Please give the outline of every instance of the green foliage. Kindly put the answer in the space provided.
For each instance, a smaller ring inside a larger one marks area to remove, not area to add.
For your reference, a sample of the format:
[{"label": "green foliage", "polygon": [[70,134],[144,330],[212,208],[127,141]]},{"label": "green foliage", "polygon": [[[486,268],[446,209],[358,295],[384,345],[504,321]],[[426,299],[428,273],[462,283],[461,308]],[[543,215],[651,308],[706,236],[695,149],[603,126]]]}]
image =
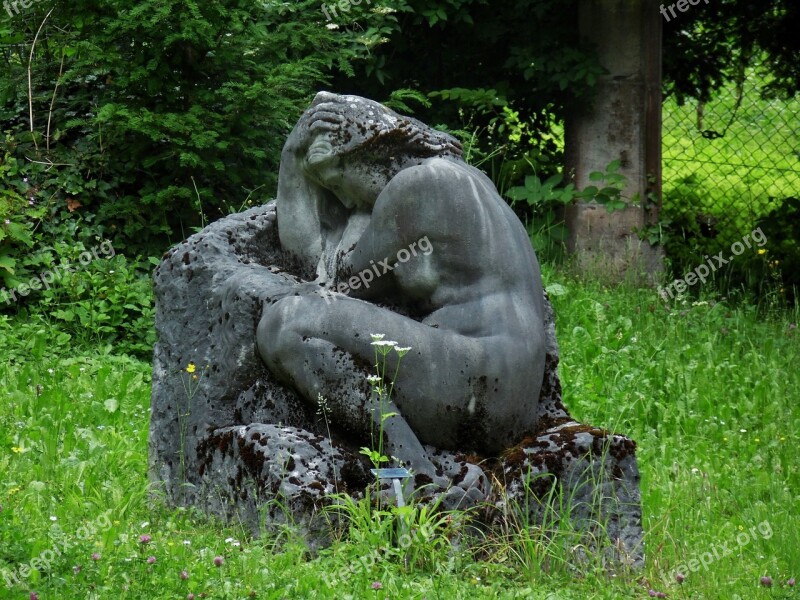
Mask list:
[{"label": "green foliage", "polygon": [[45,211],[44,207],[37,204],[35,198],[36,190],[32,189],[21,175],[18,161],[6,150],[0,160],[0,287],[9,288],[16,286],[24,279],[28,272],[21,263],[20,256],[34,245],[33,233]]},{"label": "green foliage", "polygon": [[[39,289],[13,288],[0,297],[6,309],[16,311],[53,332],[59,347],[99,345],[111,345],[117,353],[149,357],[155,340],[153,299],[149,271],[150,263],[136,263],[119,254],[111,256],[92,248],[97,258],[81,243],[68,247],[61,245],[43,253],[56,252],[59,258],[51,261],[51,266],[33,276],[25,285],[32,288],[34,282]],[[26,342],[18,348],[21,353],[30,348]]]},{"label": "green foliage", "polygon": [[609,213],[622,209],[629,204],[622,198],[622,192],[626,184],[626,178],[619,171],[621,165],[619,159],[607,164],[605,171],[593,171],[589,177],[591,181],[606,184],[601,187],[591,185],[579,191],[572,182],[560,188],[564,176],[560,172],[543,181],[536,174],[526,176],[523,186],[512,187],[506,193],[513,207],[516,202],[524,201],[530,210],[528,222],[528,229],[534,249],[543,257],[548,259],[561,258],[563,254],[563,245],[567,238],[568,231],[563,219],[564,207],[576,201],[595,202],[605,206]]},{"label": "green foliage", "polygon": [[[790,257],[793,235],[786,220],[792,218],[792,208],[781,209],[782,204],[794,195],[800,184],[800,168],[797,163],[800,138],[793,129],[791,115],[800,112],[800,98],[784,101],[762,99],[759,94],[769,83],[753,68],[747,68],[741,90],[728,83],[716,98],[708,102],[687,102],[681,106],[674,98],[666,100],[664,106],[663,147],[663,182],[664,196],[661,218],[668,226],[669,236],[664,245],[676,277],[703,262],[703,255],[730,254],[730,246],[757,227],[769,227],[767,253],[779,260]],[[716,282],[721,290],[731,290],[743,286],[756,296],[768,291],[761,285],[776,272],[761,258],[737,258]],[[782,270],[784,279],[793,271],[788,267]],[[791,302],[791,290],[787,289],[787,297]]]},{"label": "green foliage", "polygon": [[[800,415],[791,390],[799,384],[800,374],[790,365],[799,359],[798,328],[800,308],[776,311],[721,300],[713,290],[703,289],[699,300],[682,297],[665,305],[653,289],[610,288],[590,281],[579,281],[553,274],[565,293],[552,297],[561,351],[561,372],[565,403],[577,419],[625,433],[637,441],[648,549],[645,575],[653,587],[672,596],[727,598],[751,596],[761,575],[770,574],[776,583],[771,593],[791,597],[792,591],[781,586],[796,570],[800,540],[794,523],[798,506],[792,490],[800,483],[800,471],[796,468],[797,436]],[[689,573],[681,588],[670,575],[673,569],[725,542],[735,554],[715,562],[709,569]],[[737,534],[767,520],[775,534],[769,539],[759,538],[742,547],[735,541]]]},{"label": "green foliage", "polygon": [[727,82],[735,80],[755,56],[763,55],[767,58],[759,66],[760,75],[768,79],[770,84],[764,90],[765,96],[791,98],[800,90],[800,43],[796,34],[800,27],[800,6],[793,0],[777,0],[768,3],[742,2],[735,0],[720,0],[703,4],[664,23],[663,68],[667,94],[676,97],[681,104],[688,97],[706,101]]},{"label": "green foliage", "polygon": [[529,161],[537,165],[537,171],[550,176],[558,171],[563,159],[562,122],[569,109],[591,102],[591,91],[602,69],[591,48],[582,43],[577,32],[577,1],[517,0],[500,4],[479,0],[394,0],[388,3],[397,19],[387,23],[387,44],[376,48],[371,58],[355,66],[359,78],[335,77],[337,85],[369,97],[382,98],[387,85],[415,89],[435,100],[433,104],[418,111],[417,117],[452,132],[466,142],[468,161],[486,170],[501,190],[520,183]]},{"label": "green foliage", "polygon": [[800,302],[800,198],[787,198],[757,223],[770,243],[768,249],[764,256],[766,260],[761,261],[761,273],[764,278],[768,275],[776,279],[779,295],[789,302]]},{"label": "green foliage", "polygon": [[149,263],[138,264],[130,261],[123,255],[116,255],[112,258],[93,261],[90,268],[80,269],[65,275],[58,285],[43,291],[36,311],[49,321],[51,325],[85,345],[101,343],[114,344],[115,352],[148,358],[155,342],[154,315],[152,288],[149,276]]},{"label": "green foliage", "polygon": [[[12,586],[5,596],[23,598],[36,591],[41,598],[127,597],[132,598],[186,598],[189,593],[226,598],[320,598],[424,598],[613,600],[646,598],[651,587],[672,597],[700,597],[716,600],[753,597],[760,577],[769,574],[775,583],[763,595],[792,599],[796,592],[785,585],[800,563],[796,489],[800,486],[800,415],[795,392],[800,387],[798,310],[767,312],[710,297],[694,302],[683,298],[664,306],[656,291],[575,280],[544,267],[556,314],[565,402],[578,420],[624,433],[637,441],[647,548],[644,572],[609,574],[584,563],[573,570],[562,568],[571,552],[549,530],[521,527],[487,543],[477,555],[464,552],[462,513],[401,512],[391,506],[380,514],[359,505],[349,536],[311,558],[306,547],[293,541],[277,547],[274,536],[251,537],[240,525],[216,523],[191,510],[168,508],[154,500],[147,474],[150,365],[94,349],[89,356],[56,340],[57,333],[27,319],[0,316],[0,391],[5,399],[0,412],[0,569],[17,570],[64,537],[71,544],[48,567]],[[673,569],[725,543],[734,551],[678,584],[670,575]],[[735,536],[767,520],[774,535],[739,546]],[[82,526],[101,523],[107,513],[109,526],[98,527],[84,539],[76,534]],[[409,545],[399,543],[400,524],[408,525]],[[153,538],[145,547],[138,539],[143,533]],[[225,559],[220,568],[213,565],[215,555]]]},{"label": "green foliage", "polygon": [[[9,148],[23,173],[61,209],[71,199],[80,201],[83,211],[96,215],[96,225],[114,229],[114,243],[121,249],[162,248],[167,237],[183,237],[197,223],[201,211],[211,220],[251,195],[251,202],[263,202],[275,191],[280,152],[286,135],[314,93],[337,70],[353,74],[351,62],[364,56],[381,38],[363,39],[359,33],[328,29],[317,1],[254,4],[237,0],[202,2],[116,0],[102,4],[80,1],[57,5],[45,22],[43,9],[35,4],[24,17],[0,24],[0,42],[7,44],[0,86],[0,116],[13,136]],[[377,27],[387,18],[383,13],[364,10],[365,23]],[[28,108],[27,63],[31,52],[32,123]],[[41,23],[42,29],[35,48],[32,41]]]}]

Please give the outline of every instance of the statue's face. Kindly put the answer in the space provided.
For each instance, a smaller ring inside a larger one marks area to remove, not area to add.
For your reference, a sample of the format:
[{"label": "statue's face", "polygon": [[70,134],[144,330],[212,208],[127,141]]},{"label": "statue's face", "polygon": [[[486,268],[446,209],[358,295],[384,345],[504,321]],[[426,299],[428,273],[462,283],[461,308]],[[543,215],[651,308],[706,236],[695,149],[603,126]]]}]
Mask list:
[{"label": "statue's face", "polygon": [[460,143],[449,135],[432,129],[414,119],[402,116],[376,102],[361,97],[320,92],[303,118],[308,136],[304,159],[304,168],[309,177],[335,194],[346,208],[368,208],[373,205],[381,191],[396,173],[410,165],[417,164],[432,156],[460,156]]},{"label": "statue's face", "polygon": [[369,209],[374,203],[381,191],[387,184],[390,178],[378,165],[365,160],[365,156],[358,154],[338,154],[328,132],[324,132],[317,135],[309,146],[304,161],[306,173],[321,186],[333,192],[346,208]]}]

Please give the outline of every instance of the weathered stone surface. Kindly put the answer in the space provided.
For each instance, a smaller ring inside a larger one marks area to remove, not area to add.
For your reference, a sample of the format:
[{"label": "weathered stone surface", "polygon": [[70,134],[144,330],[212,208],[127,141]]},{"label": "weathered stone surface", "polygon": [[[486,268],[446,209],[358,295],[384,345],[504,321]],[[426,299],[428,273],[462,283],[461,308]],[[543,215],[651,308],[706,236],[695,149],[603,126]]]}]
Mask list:
[{"label": "weathered stone surface", "polygon": [[[287,143],[278,201],[221,219],[168,252],[155,272],[158,341],[155,349],[150,444],[150,473],[172,503],[196,505],[225,518],[238,518],[255,530],[291,521],[303,531],[311,546],[328,543],[331,522],[319,513],[340,491],[359,498],[371,476],[359,448],[369,444],[370,427],[379,423],[366,379],[375,365],[368,334],[382,332],[413,349],[403,360],[396,389],[395,417],[385,420],[386,453],[400,458],[418,474],[410,486],[422,502],[441,498],[443,507],[495,506],[484,515],[489,525],[511,504],[520,504],[534,522],[544,514],[534,498],[546,498],[554,480],[571,503],[570,519],[587,527],[602,520],[609,538],[636,561],[641,559],[641,524],[634,445],[631,440],[573,422],[563,407],[557,371],[558,354],[552,310],[541,288],[538,266],[522,227],[485,177],[461,162],[452,138],[388,111],[373,130],[352,125],[353,117],[387,109],[361,99],[323,95],[315,103],[316,115],[336,127],[329,138],[306,140],[297,130],[321,121],[304,117]],[[413,238],[428,236],[436,262],[423,252],[410,273],[398,262],[364,298],[349,297],[339,286],[373,255],[377,261],[406,239],[386,244],[381,232],[388,227],[377,205],[385,199],[409,205],[422,225],[399,224]],[[442,222],[427,206],[450,202],[448,194],[461,199],[473,194],[485,223],[464,240],[483,239],[484,249],[458,243],[464,219]],[[387,179],[376,187],[377,200],[358,182],[380,171]],[[347,186],[330,180],[347,176],[355,161],[370,161]],[[317,165],[312,179],[301,174],[310,146]],[[414,168],[416,174],[385,197],[382,192]],[[455,295],[432,300],[443,286]],[[317,405],[317,393],[326,397],[325,411]],[[434,190],[423,202],[414,194]],[[475,301],[459,302],[459,290]],[[373,202],[374,213],[357,209]],[[343,98],[348,108],[335,112]]]}]

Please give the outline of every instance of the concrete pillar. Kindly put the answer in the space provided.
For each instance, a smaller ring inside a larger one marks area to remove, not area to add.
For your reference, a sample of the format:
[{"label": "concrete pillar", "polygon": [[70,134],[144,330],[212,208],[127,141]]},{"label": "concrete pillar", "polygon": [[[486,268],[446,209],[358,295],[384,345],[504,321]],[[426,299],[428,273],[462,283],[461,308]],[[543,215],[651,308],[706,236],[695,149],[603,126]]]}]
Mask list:
[{"label": "concrete pillar", "polygon": [[598,79],[593,103],[568,117],[565,126],[566,166],[579,190],[595,183],[589,180],[590,172],[603,170],[613,160],[621,160],[621,173],[626,176],[628,184],[622,195],[629,201],[638,195],[639,205],[608,213],[604,206],[584,202],[568,207],[565,216],[570,233],[568,247],[579,271],[594,274],[610,282],[625,280],[652,280],[662,269],[661,251],[640,240],[634,230],[644,228],[656,222],[661,200],[661,16],[657,0],[579,0],[579,28],[582,37],[596,47],[601,65],[608,71]]}]

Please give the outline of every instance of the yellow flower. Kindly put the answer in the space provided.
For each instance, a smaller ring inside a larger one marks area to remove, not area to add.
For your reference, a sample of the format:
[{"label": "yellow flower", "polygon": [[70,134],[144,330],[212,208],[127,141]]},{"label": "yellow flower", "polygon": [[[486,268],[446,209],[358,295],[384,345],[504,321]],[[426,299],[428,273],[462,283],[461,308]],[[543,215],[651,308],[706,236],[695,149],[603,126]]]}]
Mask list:
[{"label": "yellow flower", "polygon": [[10,489],[7,491],[8,496],[12,496],[12,495],[17,493],[22,489],[19,487],[14,487]]},{"label": "yellow flower", "polygon": [[21,447],[15,447],[17,446],[13,447],[12,448],[12,452],[17,453],[21,453],[25,452],[25,449]]},{"label": "yellow flower", "polygon": [[195,374],[196,375],[192,375],[192,380],[197,380],[198,378],[199,377]]},{"label": "yellow flower", "polygon": [[191,374],[195,372],[196,368],[195,364],[192,362],[190,362],[186,368],[186,372]]},{"label": "yellow flower", "polygon": [[758,250],[758,255],[762,255],[766,253],[767,250],[762,248]]},{"label": "yellow flower", "polygon": [[753,440],[757,443],[760,442],[760,438],[755,438],[755,440]]}]

